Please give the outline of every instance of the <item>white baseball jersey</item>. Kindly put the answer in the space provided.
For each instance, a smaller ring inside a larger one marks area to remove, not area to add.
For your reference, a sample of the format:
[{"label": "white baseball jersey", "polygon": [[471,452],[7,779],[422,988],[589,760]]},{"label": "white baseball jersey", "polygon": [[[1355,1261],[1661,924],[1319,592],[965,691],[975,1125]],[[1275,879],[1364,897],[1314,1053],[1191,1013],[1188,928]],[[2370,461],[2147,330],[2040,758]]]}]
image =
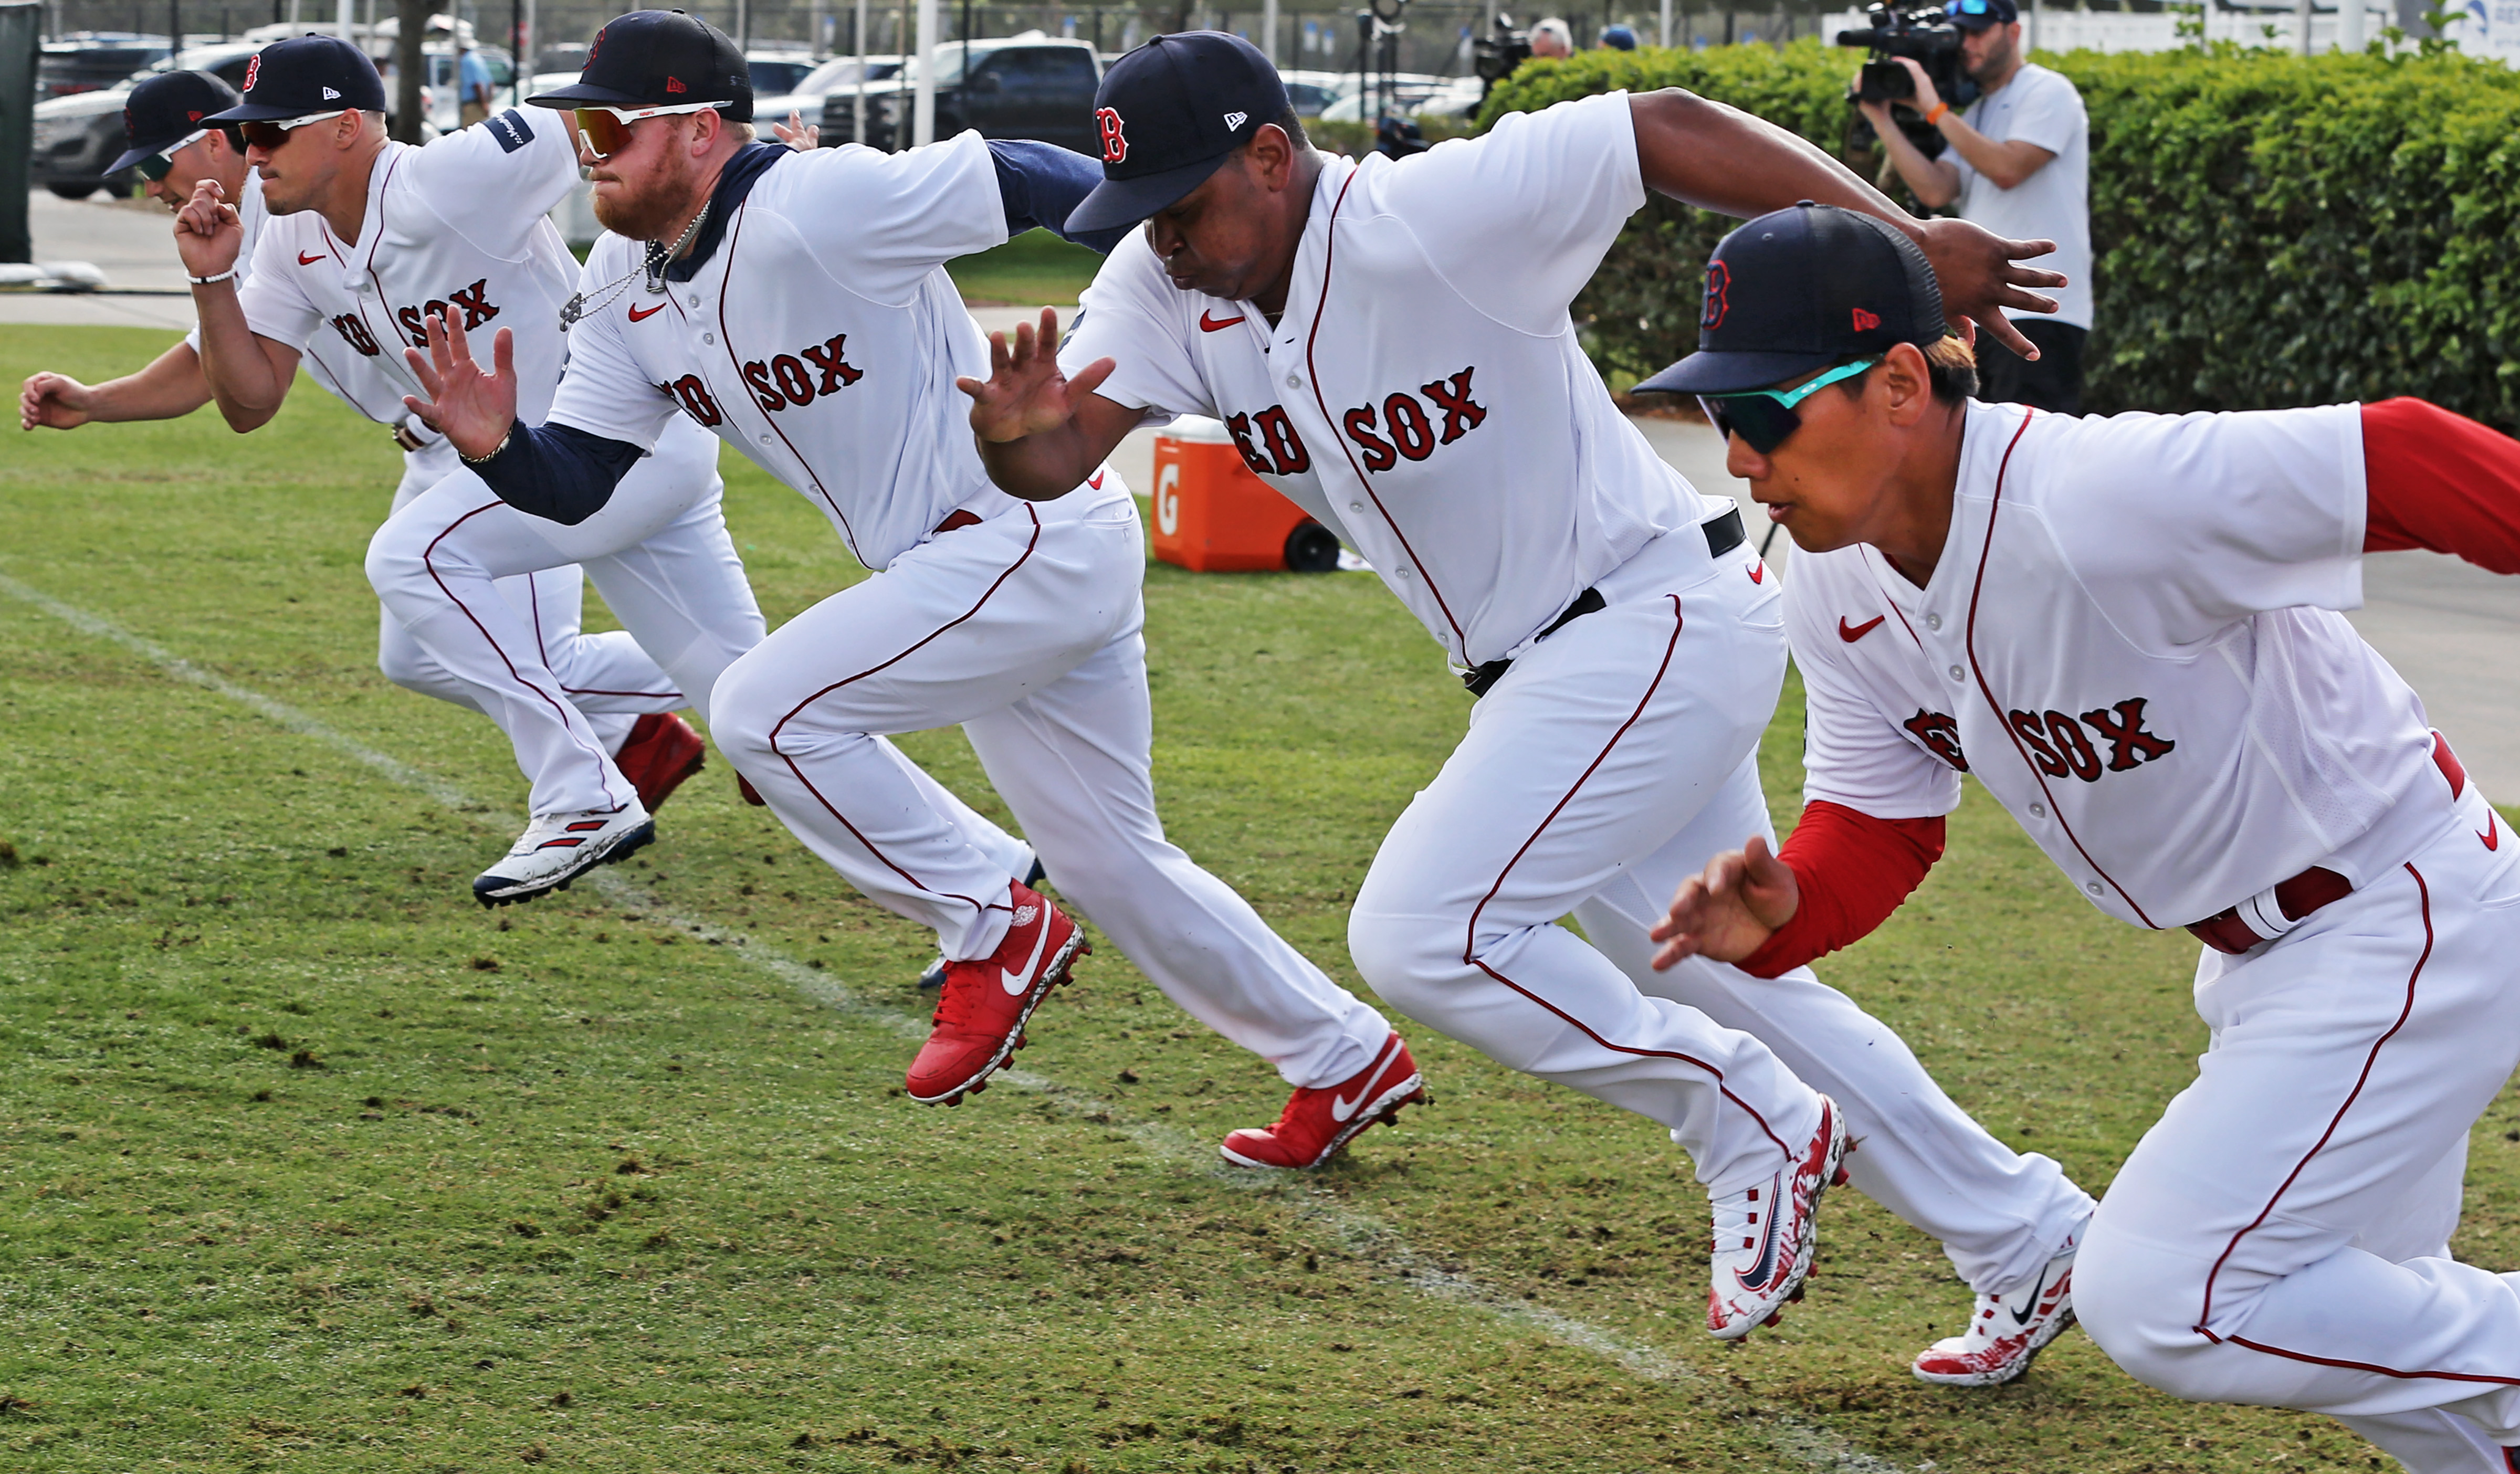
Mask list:
[{"label": "white baseball jersey", "polygon": [[[365,357],[344,344],[320,339],[309,341],[301,351],[301,363],[320,385],[366,418],[386,424],[410,424],[418,434],[433,439],[433,434],[409,416],[400,402],[401,391],[373,369]],[[240,293],[250,280],[258,243],[268,219],[260,175],[248,168],[237,205],[243,237],[236,266]],[[201,334],[198,325],[186,335],[185,342],[199,354]]]},{"label": "white baseball jersey", "polygon": [[1567,309],[1644,195],[1628,98],[1617,92],[1506,117],[1485,137],[1448,142],[1410,159],[1324,160],[1282,319],[1273,327],[1257,307],[1175,289],[1142,233],[1119,245],[1100,271],[1060,358],[1070,374],[1106,355],[1119,366],[1098,392],[1125,406],[1222,419],[1251,469],[1361,553],[1462,666],[1518,654],[1584,591],[1657,536],[1720,512],[1664,463],[1620,413],[1582,350]]},{"label": "white baseball jersey", "polygon": [[[419,147],[389,142],[372,164],[360,240],[341,242],[314,209],[269,219],[255,245],[253,271],[239,292],[248,323],[256,334],[306,352],[321,335],[337,335],[392,391],[427,397],[401,355],[405,345],[427,348],[426,318],[445,311],[476,337],[486,358],[488,336],[501,327],[515,328],[519,415],[531,423],[545,414],[568,348],[556,321],[577,276],[576,264],[547,214],[577,179],[575,152],[560,119],[514,110]],[[361,397],[352,401],[373,419],[400,420],[399,405],[382,415]]]},{"label": "white baseball jersey", "polygon": [[[988,377],[988,348],[941,262],[1005,243],[1008,228],[992,156],[976,131],[895,156],[857,146],[791,154],[769,164],[727,219],[717,248],[688,282],[669,282],[665,296],[648,294],[644,279],[577,326],[570,372],[549,421],[647,448],[677,412],[690,416],[817,505],[862,562],[879,570],[962,508],[987,518],[1017,504],[990,483],[968,428],[968,400],[953,385],[957,376]],[[643,246],[608,233],[591,251],[584,276],[589,298],[641,266]]]},{"label": "white baseball jersey", "polygon": [[1886,819],[1947,814],[1958,803],[1960,771],[1972,772],[2095,906],[2124,920],[2163,928],[2205,918],[2320,862],[2362,884],[2399,858],[2382,839],[2393,805],[2429,768],[2430,737],[2419,699],[2337,611],[2360,606],[2365,496],[2360,406],[2235,414],[2078,419],[1971,403],[1949,538],[1928,585],[1917,590],[1869,545],[1797,556],[1786,584],[1788,635],[1808,692],[1807,796]]}]

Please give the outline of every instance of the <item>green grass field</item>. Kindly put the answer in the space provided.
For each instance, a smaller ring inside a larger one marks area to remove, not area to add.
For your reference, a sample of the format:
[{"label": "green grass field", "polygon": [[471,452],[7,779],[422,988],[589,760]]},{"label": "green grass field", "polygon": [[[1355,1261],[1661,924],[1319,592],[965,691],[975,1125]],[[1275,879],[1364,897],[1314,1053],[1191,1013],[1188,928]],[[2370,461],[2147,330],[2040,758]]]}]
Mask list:
[{"label": "green grass field", "polygon": [[[1213,1142],[1283,1099],[1273,1071],[1195,1029],[1106,946],[1038,1022],[1022,1076],[952,1112],[913,1106],[896,1090],[925,1011],[911,984],[928,939],[850,894],[713,766],[664,810],[658,845],[564,897],[485,915],[465,886],[513,837],[523,784],[488,723],[383,684],[361,557],[396,473],[386,438],[303,383],[272,428],[237,439],[214,419],[12,437],[0,467],[0,1468],[16,1471],[248,1470],[2368,1470],[2383,1460],[2323,1418],[2172,1403],[2138,1386],[2072,1332],[2018,1385],[1965,1394],[1915,1384],[1906,1362],[1969,1305],[1935,1247],[1849,1191],[1830,1198],[1810,1300],[1737,1350],[1703,1335],[1705,1200],[1658,1129],[1412,1030],[1438,1101],[1313,1178],[1277,1182],[1222,1169]],[[1344,982],[1343,913],[1380,833],[1462,730],[1469,705],[1422,634],[1369,576],[1198,576],[1156,565],[1148,586],[1160,790],[1173,833]],[[1823,972],[1902,1029],[1940,1079],[1994,1131],[2101,1187],[2204,1045],[2186,997],[2194,945],[2101,919],[1974,790],[1944,864],[1892,924]],[[803,501],[729,457],[728,516],[773,624],[861,575]],[[2506,1095],[2477,1136],[2464,1255],[2520,1269],[2520,1106]],[[49,367],[96,380],[156,353],[166,334],[0,328],[0,381]],[[958,734],[906,744],[947,782],[1003,819]],[[1792,807],[1800,698],[1791,688],[1766,749],[1770,793]]]},{"label": "green grass field", "polygon": [[947,268],[967,302],[1026,306],[1049,305],[1063,306],[1076,301],[1102,259],[1100,254],[1042,230],[1032,230],[991,250],[947,262]]}]

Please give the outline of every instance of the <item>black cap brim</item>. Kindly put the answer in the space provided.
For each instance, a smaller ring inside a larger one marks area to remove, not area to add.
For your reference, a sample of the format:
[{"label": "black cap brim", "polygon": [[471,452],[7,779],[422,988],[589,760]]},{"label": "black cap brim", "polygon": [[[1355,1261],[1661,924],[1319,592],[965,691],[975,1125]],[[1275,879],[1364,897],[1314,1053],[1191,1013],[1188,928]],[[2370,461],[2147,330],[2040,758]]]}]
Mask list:
[{"label": "black cap brim", "polygon": [[[134,145],[113,160],[104,172],[109,175],[118,173],[135,165],[144,159],[170,152],[187,134],[176,134],[163,140]],[[203,132],[210,131],[210,119],[204,119],[202,125]]]},{"label": "black cap brim", "polygon": [[530,106],[562,111],[583,107],[612,107],[642,109],[655,105],[644,99],[614,89],[589,84],[582,81],[548,92],[537,94],[523,100]]},{"label": "black cap brim", "polygon": [[1633,386],[1635,391],[1717,395],[1763,389],[1833,365],[1843,356],[1809,352],[1718,352],[1698,351]]},{"label": "black cap brim", "polygon": [[1179,201],[1197,188],[1233,155],[1230,150],[1211,158],[1138,177],[1117,180],[1106,178],[1084,199],[1065,222],[1067,233],[1073,235],[1132,227]]}]

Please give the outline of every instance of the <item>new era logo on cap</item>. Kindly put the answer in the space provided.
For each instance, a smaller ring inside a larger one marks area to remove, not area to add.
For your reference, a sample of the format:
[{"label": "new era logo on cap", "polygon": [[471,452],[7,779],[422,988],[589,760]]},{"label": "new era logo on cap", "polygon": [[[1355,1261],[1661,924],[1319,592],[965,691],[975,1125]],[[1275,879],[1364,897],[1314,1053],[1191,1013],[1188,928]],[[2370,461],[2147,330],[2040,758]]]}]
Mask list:
[{"label": "new era logo on cap", "polygon": [[1247,120],[1248,114],[1242,112],[1229,112],[1224,116],[1226,125],[1229,130],[1238,130],[1243,122]]},{"label": "new era logo on cap", "polygon": [[1877,314],[1861,307],[1854,307],[1852,311],[1852,323],[1854,331],[1861,333],[1877,329],[1881,324],[1881,319]]},{"label": "new era logo on cap", "polygon": [[326,101],[337,101],[340,99],[341,94],[337,90],[329,86],[325,86],[321,90],[322,98]]}]

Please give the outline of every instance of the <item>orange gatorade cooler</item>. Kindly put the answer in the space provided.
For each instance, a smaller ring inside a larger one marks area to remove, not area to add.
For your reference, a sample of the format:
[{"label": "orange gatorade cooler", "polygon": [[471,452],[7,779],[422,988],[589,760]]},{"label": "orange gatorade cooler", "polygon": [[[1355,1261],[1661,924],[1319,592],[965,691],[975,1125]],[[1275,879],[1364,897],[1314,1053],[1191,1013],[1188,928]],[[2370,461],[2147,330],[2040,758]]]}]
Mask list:
[{"label": "orange gatorade cooler", "polygon": [[1184,417],[1155,436],[1152,548],[1158,558],[1192,571],[1332,571],[1337,565],[1339,547],[1334,535],[1262,481],[1247,468],[1226,427],[1213,418]]}]

